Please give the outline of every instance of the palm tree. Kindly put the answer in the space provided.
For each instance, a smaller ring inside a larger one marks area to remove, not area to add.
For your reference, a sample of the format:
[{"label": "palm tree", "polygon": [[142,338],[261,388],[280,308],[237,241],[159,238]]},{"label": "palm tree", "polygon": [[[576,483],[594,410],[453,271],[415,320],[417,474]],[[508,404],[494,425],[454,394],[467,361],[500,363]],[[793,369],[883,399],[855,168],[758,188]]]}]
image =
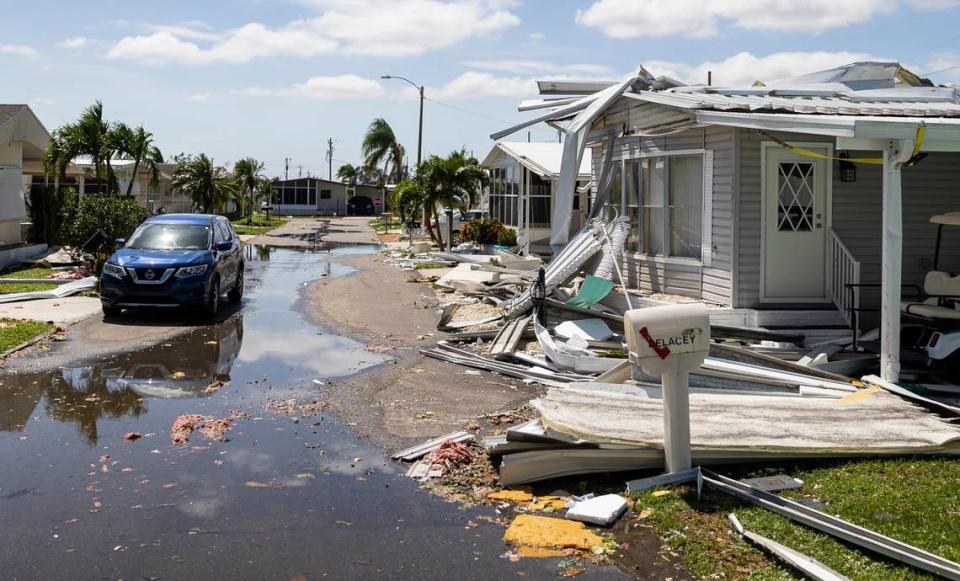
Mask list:
[{"label": "palm tree", "polygon": [[382,164],[385,176],[386,183],[399,183],[404,177],[404,167],[405,151],[403,147],[397,140],[393,130],[383,118],[378,118],[373,120],[368,128],[363,140],[361,149],[364,160],[364,169],[369,173]]},{"label": "palm tree", "polygon": [[203,153],[196,157],[188,156],[179,160],[172,177],[172,186],[191,197],[194,207],[204,213],[210,213],[215,210],[222,210],[231,193],[231,179],[223,167],[215,166],[212,160]]},{"label": "palm tree", "polygon": [[[134,162],[134,178],[141,165],[147,165],[151,172],[151,186],[160,178],[157,164],[164,162],[162,155],[153,143],[153,136],[141,126],[134,130],[122,123],[111,124],[104,118],[102,101],[98,101],[84,110],[76,122],[63,125],[53,132],[50,146],[44,158],[45,171],[58,181],[66,175],[67,166],[80,155],[89,157],[93,166],[94,178],[107,182],[107,193],[119,192],[119,185],[113,170],[112,160],[128,155]],[[132,194],[132,178],[125,192],[128,196]]]},{"label": "palm tree", "polygon": [[424,210],[427,215],[426,226],[432,238],[442,246],[442,237],[439,231],[435,235],[432,229],[432,220],[438,217],[438,207],[451,207],[466,210],[478,203],[488,179],[486,174],[479,165],[479,161],[462,149],[452,152],[446,157],[432,155],[418,167],[417,178],[423,190],[423,202]]},{"label": "palm tree", "polygon": [[336,175],[342,182],[351,185],[355,185],[361,172],[361,168],[350,164],[343,164],[337,170]]},{"label": "palm tree", "polygon": [[240,205],[247,217],[247,225],[252,224],[252,218],[255,192],[258,187],[260,181],[265,177],[263,174],[264,164],[251,157],[239,160],[235,163],[233,172],[237,187],[245,198],[245,202]]},{"label": "palm tree", "polygon": [[[63,178],[70,163],[79,156],[89,156],[97,179],[107,178],[108,184],[112,188],[112,168],[109,163],[109,158],[113,157],[110,140],[110,126],[103,118],[103,104],[98,100],[95,104],[86,108],[77,122],[66,124],[56,129],[52,135],[52,145],[45,158],[45,164],[49,170],[54,171],[56,178]],[[106,165],[107,171],[104,177],[104,170]]]},{"label": "palm tree", "polygon": [[396,185],[390,194],[389,202],[391,209],[396,209],[400,215],[401,222],[406,223],[408,216],[414,216],[423,211],[424,190],[421,181],[416,179],[404,179]]},{"label": "palm tree", "polygon": [[129,197],[132,193],[133,185],[141,165],[147,168],[149,172],[149,186],[154,187],[158,186],[160,173],[159,164],[165,163],[162,154],[153,141],[153,134],[145,130],[142,125],[133,130],[123,123],[117,123],[111,129],[112,139],[118,146],[117,153],[129,157],[133,162],[132,171],[125,195]]},{"label": "palm tree", "polygon": [[260,200],[266,200],[268,204],[272,205],[273,201],[273,193],[274,189],[272,180],[263,176],[258,182],[255,197],[255,201]]}]

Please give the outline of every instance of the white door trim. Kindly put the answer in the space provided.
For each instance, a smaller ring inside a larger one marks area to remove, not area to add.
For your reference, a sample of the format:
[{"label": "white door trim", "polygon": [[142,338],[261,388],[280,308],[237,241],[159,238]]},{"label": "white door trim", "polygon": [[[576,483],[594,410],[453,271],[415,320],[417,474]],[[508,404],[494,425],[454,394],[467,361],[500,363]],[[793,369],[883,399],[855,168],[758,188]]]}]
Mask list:
[{"label": "white door trim", "polygon": [[[766,234],[767,230],[766,221],[767,192],[766,188],[767,164],[767,152],[772,148],[784,149],[781,145],[771,141],[761,141],[761,186],[760,193],[761,201],[760,224],[761,241],[760,252],[760,273],[759,288],[760,302],[767,303],[821,303],[828,304],[832,303],[826,285],[824,289],[824,295],[823,299],[803,297],[796,298],[772,297],[766,297],[766,251],[767,247]],[[833,162],[825,159],[826,173],[825,212],[824,233],[825,239],[832,226],[832,183]],[[833,157],[834,147],[832,143],[824,142],[792,142],[788,144],[815,151],[823,151],[828,157]],[[827,252],[828,244],[824,244],[824,271],[825,281],[831,265],[827,264]]]}]

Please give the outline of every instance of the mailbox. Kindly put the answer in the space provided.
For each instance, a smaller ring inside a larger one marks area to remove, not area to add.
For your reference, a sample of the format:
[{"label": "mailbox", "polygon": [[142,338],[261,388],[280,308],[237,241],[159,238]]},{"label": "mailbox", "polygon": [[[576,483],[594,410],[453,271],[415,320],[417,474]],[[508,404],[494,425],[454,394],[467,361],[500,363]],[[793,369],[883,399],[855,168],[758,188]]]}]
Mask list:
[{"label": "mailbox", "polygon": [[691,467],[689,415],[689,372],[699,368],[709,353],[710,337],[709,312],[702,303],[685,304],[643,308],[627,311],[624,316],[624,327],[630,360],[649,374],[661,376],[662,396],[664,415],[664,441],[667,471],[674,472]]}]

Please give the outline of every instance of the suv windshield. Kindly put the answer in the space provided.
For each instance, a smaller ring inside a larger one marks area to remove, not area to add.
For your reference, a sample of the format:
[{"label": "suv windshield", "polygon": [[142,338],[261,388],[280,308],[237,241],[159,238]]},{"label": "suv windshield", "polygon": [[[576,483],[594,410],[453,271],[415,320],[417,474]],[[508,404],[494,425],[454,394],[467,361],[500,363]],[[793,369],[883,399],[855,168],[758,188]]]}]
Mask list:
[{"label": "suv windshield", "polygon": [[206,249],[209,245],[210,229],[209,225],[189,224],[149,223],[140,226],[135,232],[125,246],[126,248],[160,250],[187,250]]}]

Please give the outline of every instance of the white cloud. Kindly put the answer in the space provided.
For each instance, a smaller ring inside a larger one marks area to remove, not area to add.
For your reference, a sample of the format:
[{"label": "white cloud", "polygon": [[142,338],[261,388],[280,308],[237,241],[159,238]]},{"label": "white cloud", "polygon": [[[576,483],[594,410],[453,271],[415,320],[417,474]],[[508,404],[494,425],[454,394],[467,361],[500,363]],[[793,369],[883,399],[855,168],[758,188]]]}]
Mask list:
[{"label": "white cloud", "polygon": [[696,64],[690,64],[665,61],[652,61],[643,63],[646,69],[656,76],[665,75],[690,84],[706,84],[708,70],[712,72],[713,84],[719,86],[747,86],[758,80],[766,82],[782,78],[796,76],[820,70],[832,68],[857,61],[872,60],[886,60],[865,53],[843,52],[783,52],[760,56],[756,56],[748,52],[741,52],[719,61],[709,61]]},{"label": "white cloud", "polygon": [[439,87],[426,87],[426,97],[444,100],[471,99],[491,97],[508,97],[512,98],[532,96],[537,94],[536,78],[530,77],[499,77],[487,72],[469,71]]},{"label": "white cloud", "polygon": [[64,39],[57,43],[57,47],[68,49],[79,49],[85,47],[88,43],[88,38],[81,36],[77,36]]},{"label": "white cloud", "polygon": [[314,76],[301,83],[297,83],[290,87],[275,89],[270,89],[259,87],[252,87],[238,91],[239,94],[254,96],[273,96],[320,99],[345,99],[370,98],[383,96],[385,92],[378,80],[368,79],[351,74],[334,76]]},{"label": "white cloud", "polygon": [[0,55],[4,54],[24,57],[27,58],[36,58],[40,55],[35,49],[27,45],[7,44],[0,43]]},{"label": "white cloud", "polygon": [[34,106],[47,106],[56,103],[55,99],[48,97],[36,97],[30,100],[30,104]]},{"label": "white cloud", "polygon": [[530,32],[527,37],[528,41],[532,43],[539,43],[545,39],[545,35],[540,32]]},{"label": "white cloud", "polygon": [[[868,21],[878,15],[891,12],[897,8],[899,0],[808,0],[791,2],[783,0],[670,0],[595,0],[588,8],[577,12],[576,20],[579,24],[600,29],[605,35],[616,38],[632,38],[674,35],[693,37],[714,36],[724,26],[728,25],[747,30],[784,31],[817,33]],[[951,0],[907,0],[907,4],[946,5]]]},{"label": "white cloud", "polygon": [[211,93],[207,92],[200,92],[192,94],[187,97],[187,101],[194,103],[208,103],[211,97]]},{"label": "white cloud", "polygon": [[531,60],[501,60],[497,61],[483,60],[463,63],[472,68],[500,72],[527,74],[534,74],[556,78],[602,78],[617,78],[621,75],[615,74],[610,67],[606,65],[586,63],[559,65],[550,62]]},{"label": "white cloud", "polygon": [[518,25],[520,20],[510,9],[517,3],[512,0],[313,0],[305,3],[317,11],[316,15],[273,28],[255,22],[233,29],[218,32],[201,23],[194,22],[150,27],[149,34],[123,37],[106,52],[109,58],[152,64],[177,63],[200,65],[221,62],[246,63],[258,58],[275,57],[310,57],[332,53],[397,57],[418,56],[430,50],[452,46],[468,39],[501,31]]}]

